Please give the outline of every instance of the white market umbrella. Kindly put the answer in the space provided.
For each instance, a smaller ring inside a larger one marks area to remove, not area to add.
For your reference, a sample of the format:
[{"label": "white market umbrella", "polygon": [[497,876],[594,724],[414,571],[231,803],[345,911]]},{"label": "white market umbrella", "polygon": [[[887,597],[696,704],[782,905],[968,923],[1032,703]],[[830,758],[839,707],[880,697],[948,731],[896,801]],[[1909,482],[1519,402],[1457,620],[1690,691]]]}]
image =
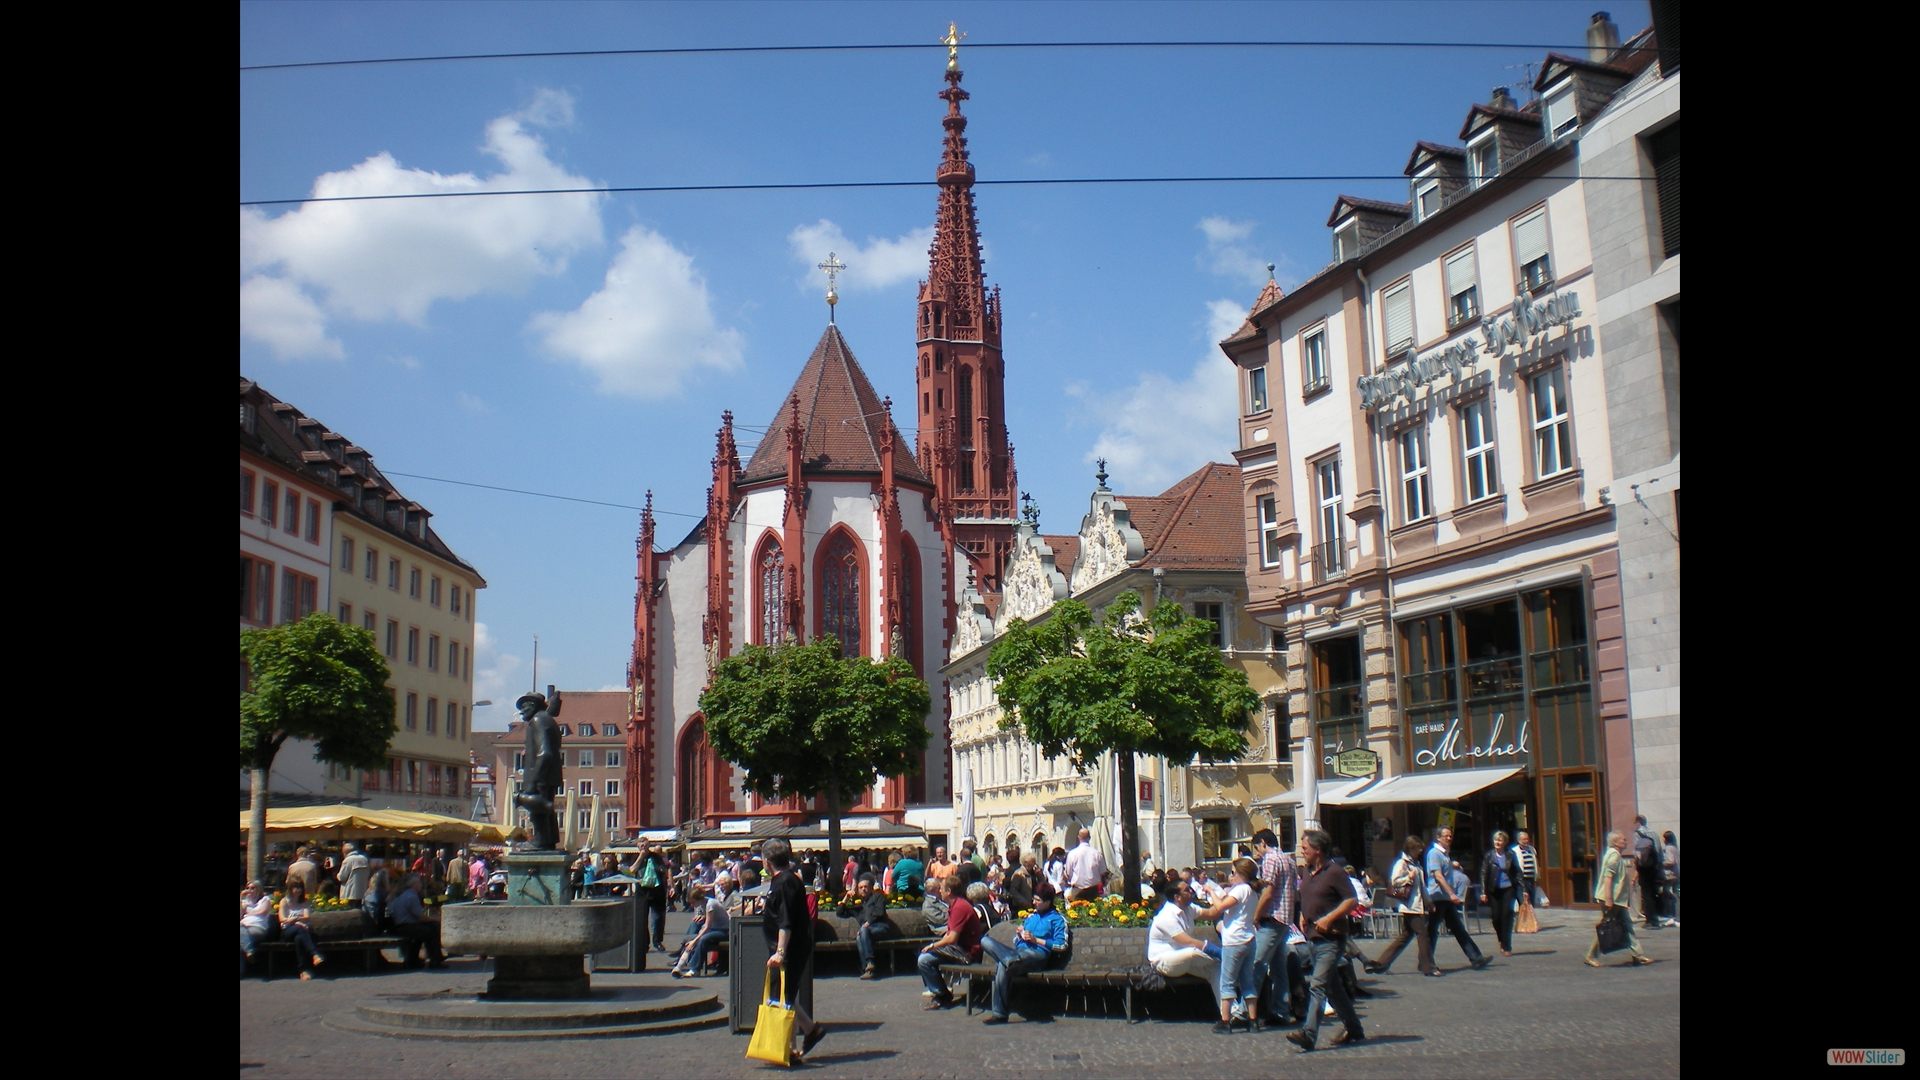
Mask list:
[{"label": "white market umbrella", "polygon": [[[975,832],[975,799],[973,770],[968,767],[963,776],[960,827],[960,840],[973,839]],[[957,844],[953,850],[957,853],[958,849]]]},{"label": "white market umbrella", "polygon": [[1120,863],[1113,839],[1118,818],[1115,777],[1117,770],[1112,751],[1102,753],[1093,778],[1094,794],[1094,819],[1090,826],[1092,841],[1104,859],[1107,869],[1120,872]]},{"label": "white market umbrella", "polygon": [[562,824],[561,849],[572,855],[575,851],[578,835],[576,812],[576,792],[569,787],[564,804],[564,820]]},{"label": "white market umbrella", "polygon": [[597,852],[606,846],[607,839],[605,834],[602,795],[597,793],[592,797],[591,810],[591,823],[588,831],[587,846]]},{"label": "white market umbrella", "polygon": [[1320,770],[1319,755],[1316,746],[1316,741],[1309,725],[1309,730],[1304,740],[1304,760],[1308,767],[1305,778],[1296,773],[1296,784],[1300,786],[1296,835],[1310,829],[1319,829],[1318,774]]}]

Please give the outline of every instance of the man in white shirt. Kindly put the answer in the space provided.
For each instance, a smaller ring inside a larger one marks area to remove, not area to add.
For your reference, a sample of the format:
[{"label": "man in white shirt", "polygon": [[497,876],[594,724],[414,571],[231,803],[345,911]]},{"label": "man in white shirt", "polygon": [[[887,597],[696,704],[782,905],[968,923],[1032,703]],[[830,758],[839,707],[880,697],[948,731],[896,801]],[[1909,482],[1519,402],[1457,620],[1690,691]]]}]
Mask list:
[{"label": "man in white shirt", "polygon": [[346,856],[342,861],[338,873],[340,885],[340,899],[358,904],[364,898],[370,875],[369,863],[357,844],[348,843]]},{"label": "man in white shirt", "polygon": [[1068,900],[1088,899],[1098,895],[1099,885],[1107,870],[1102,854],[1091,843],[1091,830],[1083,826],[1078,833],[1079,844],[1067,855],[1064,874],[1068,888]]},{"label": "man in white shirt", "polygon": [[1151,922],[1147,950],[1147,960],[1164,976],[1195,975],[1217,984],[1219,962],[1206,954],[1207,943],[1193,936],[1194,918],[1190,908],[1193,898],[1192,888],[1182,882],[1173,892]]}]

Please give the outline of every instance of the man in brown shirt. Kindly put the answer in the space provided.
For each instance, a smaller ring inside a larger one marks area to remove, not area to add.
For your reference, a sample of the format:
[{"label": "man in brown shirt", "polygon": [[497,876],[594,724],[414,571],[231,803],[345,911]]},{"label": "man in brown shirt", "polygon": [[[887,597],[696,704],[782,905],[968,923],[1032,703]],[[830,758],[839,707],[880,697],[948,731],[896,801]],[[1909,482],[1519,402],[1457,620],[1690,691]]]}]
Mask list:
[{"label": "man in brown shirt", "polygon": [[1318,1029],[1326,1003],[1330,1001],[1344,1028],[1334,1045],[1362,1042],[1366,1036],[1344,985],[1333,973],[1343,955],[1346,919],[1357,903],[1351,884],[1343,869],[1332,864],[1327,857],[1333,842],[1328,834],[1318,829],[1305,832],[1299,844],[1306,870],[1299,892],[1302,930],[1307,939],[1313,962],[1307,1013],[1301,1029],[1286,1036],[1304,1051],[1316,1050]]}]

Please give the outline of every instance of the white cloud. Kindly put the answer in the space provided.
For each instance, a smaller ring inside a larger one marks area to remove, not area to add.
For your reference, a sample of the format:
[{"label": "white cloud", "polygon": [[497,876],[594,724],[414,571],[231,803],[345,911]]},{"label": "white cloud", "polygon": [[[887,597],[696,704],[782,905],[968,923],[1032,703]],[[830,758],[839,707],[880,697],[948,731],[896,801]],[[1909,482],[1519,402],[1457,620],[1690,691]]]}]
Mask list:
[{"label": "white cloud", "polygon": [[327,335],[324,314],[316,303],[293,283],[284,279],[259,276],[242,281],[240,291],[240,313],[242,332],[268,346],[278,360],[314,358],[343,359],[344,352],[340,342]]},{"label": "white cloud", "polygon": [[475,628],[473,695],[475,700],[490,700],[493,705],[478,707],[475,724],[477,730],[505,730],[516,714],[513,703],[520,693],[515,688],[525,685],[522,673],[526,665],[522,657],[502,652],[485,622],[477,622]]},{"label": "white cloud", "polygon": [[832,252],[848,267],[840,276],[840,291],[883,289],[904,281],[916,281],[925,275],[935,228],[929,225],[892,240],[869,237],[864,246],[850,240],[838,224],[824,218],[815,224],[796,227],[787,237],[795,259],[807,266],[808,274],[804,280],[824,292],[824,278],[816,268]]},{"label": "white cloud", "polygon": [[456,395],[456,403],[464,410],[475,415],[486,415],[494,410],[481,398],[460,390]]},{"label": "white cloud", "polygon": [[1117,484],[1132,492],[1156,493],[1210,460],[1227,462],[1235,443],[1237,384],[1234,366],[1214,344],[1232,333],[1246,317],[1245,305],[1225,299],[1208,302],[1207,353],[1181,381],[1155,371],[1143,374],[1132,387],[1112,395],[1099,397],[1083,386],[1069,387],[1069,392],[1087,402],[1091,410],[1105,421],[1103,430],[1084,461],[1105,458]]},{"label": "white cloud", "polygon": [[[519,294],[538,276],[563,273],[570,255],[603,242],[600,209],[605,195],[587,193],[576,196],[488,197],[307,204],[273,218],[251,206],[241,210],[242,333],[265,343],[283,358],[316,353],[297,351],[317,336],[318,314],[372,321],[397,320],[420,325],[434,301],[465,298],[485,292]],[[319,176],[311,188],[313,197],[585,187],[593,182],[554,163],[534,128],[570,124],[573,100],[562,92],[540,89],[526,108],[490,121],[481,150],[499,162],[501,170],[484,177],[404,167],[385,150],[348,169]],[[291,294],[307,300],[306,323],[288,323],[284,298]],[[281,305],[248,304],[249,288],[254,298],[282,297]]]},{"label": "white cloud", "polygon": [[1206,235],[1207,251],[1196,258],[1198,264],[1214,273],[1242,279],[1256,286],[1267,281],[1267,260],[1259,257],[1244,243],[1251,238],[1255,222],[1235,222],[1221,216],[1209,216],[1201,220],[1197,227]]},{"label": "white cloud", "polygon": [[601,391],[645,397],[675,394],[688,373],[701,366],[730,371],[741,367],[742,338],[737,330],[718,328],[704,278],[693,267],[693,258],[647,227],[636,224],[622,238],[622,248],[609,267],[603,285],[574,311],[535,314],[527,327],[553,356],[579,363],[599,377]]}]

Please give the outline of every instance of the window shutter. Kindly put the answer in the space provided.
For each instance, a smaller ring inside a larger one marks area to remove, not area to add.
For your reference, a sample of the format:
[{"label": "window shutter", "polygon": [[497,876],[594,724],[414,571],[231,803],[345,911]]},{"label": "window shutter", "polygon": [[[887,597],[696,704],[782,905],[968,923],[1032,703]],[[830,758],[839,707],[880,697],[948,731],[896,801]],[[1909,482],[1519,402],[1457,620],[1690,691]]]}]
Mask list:
[{"label": "window shutter", "polygon": [[1653,136],[1648,147],[1655,175],[1665,255],[1670,257],[1680,252],[1680,127],[1677,123]]},{"label": "window shutter", "polygon": [[1449,296],[1454,296],[1477,284],[1474,256],[1474,249],[1470,247],[1456,254],[1448,259],[1446,265],[1447,284]]},{"label": "window shutter", "polygon": [[1513,226],[1518,264],[1522,267],[1547,254],[1547,235],[1543,210],[1538,210],[1519,221]]},{"label": "window shutter", "polygon": [[1384,314],[1386,349],[1386,356],[1395,356],[1413,345],[1413,332],[1409,285],[1403,284],[1387,292],[1384,301]]}]

